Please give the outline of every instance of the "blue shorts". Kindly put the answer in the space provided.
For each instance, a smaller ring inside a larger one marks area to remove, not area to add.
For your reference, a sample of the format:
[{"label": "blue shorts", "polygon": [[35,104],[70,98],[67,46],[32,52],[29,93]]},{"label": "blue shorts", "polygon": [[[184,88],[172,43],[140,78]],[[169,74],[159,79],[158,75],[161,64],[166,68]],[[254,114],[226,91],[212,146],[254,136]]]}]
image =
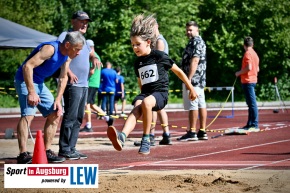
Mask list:
[{"label": "blue shorts", "polygon": [[147,97],[151,95],[155,97],[156,101],[156,105],[152,108],[152,111],[158,111],[162,109],[167,105],[168,101],[168,92],[155,92],[151,94],[142,94],[142,93],[136,96],[132,103],[133,106],[137,100],[142,100],[142,101]]},{"label": "blue shorts", "polygon": [[48,88],[46,87],[44,83],[40,84],[38,84],[34,83],[35,92],[39,95],[41,101],[37,106],[33,106],[29,105],[27,100],[28,92],[25,81],[21,81],[15,80],[14,84],[17,92],[21,111],[21,116],[28,116],[32,115],[33,117],[36,113],[37,108],[43,116],[46,117],[50,114],[56,110],[53,110],[54,106],[54,98],[52,94]]}]

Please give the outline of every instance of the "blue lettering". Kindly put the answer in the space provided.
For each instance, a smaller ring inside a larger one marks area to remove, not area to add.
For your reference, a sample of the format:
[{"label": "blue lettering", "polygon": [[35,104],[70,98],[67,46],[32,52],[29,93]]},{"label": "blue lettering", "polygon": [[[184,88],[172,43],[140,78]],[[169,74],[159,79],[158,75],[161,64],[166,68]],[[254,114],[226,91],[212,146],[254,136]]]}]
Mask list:
[{"label": "blue lettering", "polygon": [[74,177],[74,167],[71,167],[70,170],[70,184],[73,185],[82,185],[84,184],[83,180],[84,180],[86,185],[94,185],[96,184],[97,172],[97,167],[77,167],[76,176],[76,180]]},{"label": "blue lettering", "polygon": [[80,181],[80,178],[84,175],[82,174],[81,173],[81,169],[82,171],[83,167],[77,167],[77,182],[79,185],[83,185],[83,182]]},{"label": "blue lettering", "polygon": [[76,185],[76,182],[74,180],[74,169],[72,166],[70,169],[70,184],[72,185]]},{"label": "blue lettering", "polygon": [[95,185],[97,173],[97,167],[92,167],[94,168],[90,167],[88,168],[86,167],[84,171],[85,175],[85,179],[86,185],[90,184]]}]

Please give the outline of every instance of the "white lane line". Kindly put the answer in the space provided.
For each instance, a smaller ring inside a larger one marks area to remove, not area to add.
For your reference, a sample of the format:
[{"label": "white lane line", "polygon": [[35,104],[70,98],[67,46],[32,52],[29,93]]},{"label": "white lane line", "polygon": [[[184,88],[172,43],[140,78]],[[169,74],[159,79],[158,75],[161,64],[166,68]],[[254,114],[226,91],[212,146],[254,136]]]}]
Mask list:
[{"label": "white lane line", "polygon": [[181,166],[185,167],[187,166],[189,167],[198,166],[196,167],[201,166],[253,166],[253,164],[213,164],[215,163],[211,164],[173,164],[167,163],[169,164],[150,164],[150,166],[159,166],[157,167],[162,166]]},{"label": "white lane line", "polygon": [[197,166],[251,166],[254,164],[150,164],[150,166],[186,166],[190,167]]},{"label": "white lane line", "polygon": [[110,170],[118,169],[116,170],[121,170],[130,168],[140,166],[150,166],[152,164],[157,164],[167,162],[179,161],[182,160],[195,158],[208,156],[213,155],[230,152],[242,150],[251,148],[258,147],[275,144],[280,143],[289,142],[290,140],[289,138],[288,140],[284,140],[273,142],[261,144],[249,146],[238,148],[234,149],[226,150],[215,152],[204,154],[193,156],[186,157],[182,158],[171,159],[154,162],[148,162],[140,164],[133,163],[135,164],[124,167],[116,168]]},{"label": "white lane line", "polygon": [[268,164],[260,164],[253,166],[245,168],[237,169],[240,170],[247,170],[260,167],[265,166],[272,165],[283,162],[288,161],[290,161],[290,159],[283,159],[285,160],[280,160],[272,162],[271,162]]},{"label": "white lane line", "polygon": [[279,124],[275,124],[278,126],[286,125],[283,123],[277,123]]},{"label": "white lane line", "polygon": [[271,127],[272,128],[267,127],[263,130],[266,130],[264,131],[275,130],[283,128],[290,126],[290,125],[281,125],[283,126]]},{"label": "white lane line", "polygon": [[[19,118],[22,116],[19,114],[11,115],[7,114],[9,115],[0,115],[0,119],[4,118],[2,119],[6,118],[4,119],[9,118]],[[40,117],[43,115],[38,113],[37,113],[36,112],[35,117]]]}]

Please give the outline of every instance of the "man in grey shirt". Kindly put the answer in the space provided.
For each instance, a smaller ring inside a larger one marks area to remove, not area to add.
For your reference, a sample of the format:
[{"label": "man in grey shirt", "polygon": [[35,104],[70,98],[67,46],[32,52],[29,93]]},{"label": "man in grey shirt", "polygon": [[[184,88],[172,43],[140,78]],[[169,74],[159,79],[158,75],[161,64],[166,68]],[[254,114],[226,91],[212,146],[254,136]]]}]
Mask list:
[{"label": "man in grey shirt", "polygon": [[[88,82],[89,74],[94,72],[95,67],[100,67],[101,63],[96,57],[89,46],[85,43],[79,55],[71,61],[71,64],[68,73],[69,80],[64,93],[64,113],[60,130],[59,145],[59,156],[62,156],[70,160],[82,159],[86,159],[87,155],[83,154],[76,150],[76,145],[78,138],[80,128],[84,115],[85,106],[87,98],[88,86]],[[72,29],[68,31],[79,31],[83,34],[85,34],[87,30],[88,24],[92,21],[89,17],[88,14],[82,11],[78,11],[73,14],[71,22],[72,24]],[[67,32],[63,32],[58,39],[62,41]],[[90,59],[93,63],[92,68],[90,66]]]}]

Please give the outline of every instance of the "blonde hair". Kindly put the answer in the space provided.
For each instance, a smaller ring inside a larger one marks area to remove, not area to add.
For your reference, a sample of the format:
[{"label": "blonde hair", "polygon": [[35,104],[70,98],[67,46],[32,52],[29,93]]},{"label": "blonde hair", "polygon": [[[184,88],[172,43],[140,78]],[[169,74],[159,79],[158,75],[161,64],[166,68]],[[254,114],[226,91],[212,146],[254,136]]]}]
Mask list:
[{"label": "blonde hair", "polygon": [[155,47],[157,38],[156,33],[155,27],[157,24],[157,22],[154,16],[154,14],[150,15],[149,14],[146,18],[143,14],[141,14],[137,16],[133,20],[130,33],[130,37],[137,36],[138,36],[143,40],[145,41],[150,40],[151,42],[150,47],[153,48]]}]

